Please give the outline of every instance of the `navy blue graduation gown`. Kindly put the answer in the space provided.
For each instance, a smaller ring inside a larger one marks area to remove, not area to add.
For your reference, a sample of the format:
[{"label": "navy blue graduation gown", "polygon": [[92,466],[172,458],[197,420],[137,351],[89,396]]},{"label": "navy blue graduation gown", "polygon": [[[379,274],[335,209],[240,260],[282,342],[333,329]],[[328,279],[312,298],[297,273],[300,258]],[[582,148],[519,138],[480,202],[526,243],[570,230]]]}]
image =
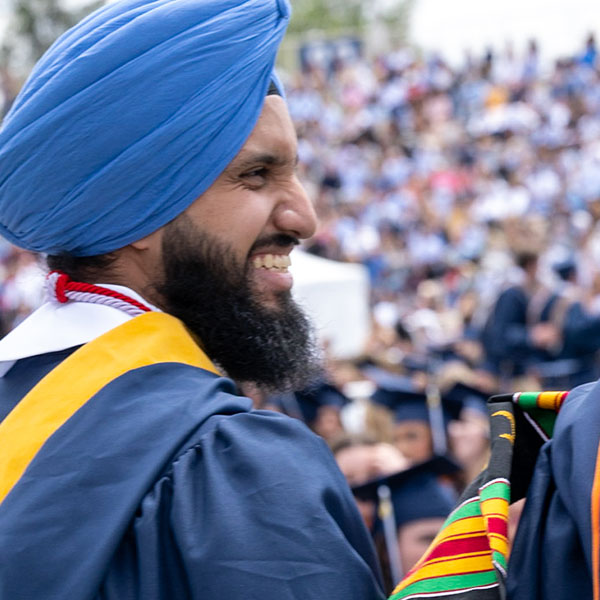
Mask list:
[{"label": "navy blue graduation gown", "polygon": [[594,577],[598,583],[600,575],[599,568],[600,476],[596,467],[600,437],[600,383],[584,385],[572,391],[562,407],[555,426],[553,438],[542,447],[531,483],[528,489],[526,502],[510,557],[507,582],[508,598],[512,600],[553,600],[592,599]]},{"label": "navy blue graduation gown", "polygon": [[[347,485],[325,443],[300,422],[277,413],[251,410],[251,400],[237,396],[232,382],[201,368],[167,361],[131,370],[103,387],[47,441],[0,506],[0,599],[88,600],[159,600],[240,598],[262,600],[322,599],[365,600],[382,599],[378,568],[371,542]],[[28,377],[42,377],[62,355],[28,359],[27,370],[18,363],[2,382],[0,408],[5,414],[34,383]]]}]

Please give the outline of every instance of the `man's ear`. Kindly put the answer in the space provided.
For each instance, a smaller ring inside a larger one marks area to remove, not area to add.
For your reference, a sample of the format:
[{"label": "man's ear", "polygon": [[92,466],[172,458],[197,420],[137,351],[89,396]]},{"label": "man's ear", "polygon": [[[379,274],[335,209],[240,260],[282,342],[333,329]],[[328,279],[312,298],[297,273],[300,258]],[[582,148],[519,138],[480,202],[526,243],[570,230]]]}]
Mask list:
[{"label": "man's ear", "polygon": [[162,227],[148,235],[138,240],[129,244],[129,246],[136,250],[140,251],[144,251],[159,248],[162,242]]}]

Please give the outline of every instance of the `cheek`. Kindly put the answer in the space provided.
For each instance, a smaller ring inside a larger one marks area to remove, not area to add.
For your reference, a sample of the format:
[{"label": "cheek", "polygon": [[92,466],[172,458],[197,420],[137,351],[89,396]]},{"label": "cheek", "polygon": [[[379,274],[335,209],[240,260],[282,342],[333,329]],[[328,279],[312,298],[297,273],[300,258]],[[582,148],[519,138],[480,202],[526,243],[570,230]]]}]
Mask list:
[{"label": "cheek", "polygon": [[206,193],[190,206],[186,212],[196,225],[210,234],[246,254],[267,226],[270,216],[270,205],[267,199],[254,192],[237,188],[224,188],[210,193]]},{"label": "cheek", "polygon": [[427,549],[428,546],[421,540],[412,536],[404,536],[400,535],[398,539],[399,552],[403,568],[406,571],[410,570],[418,561]]},{"label": "cheek", "polygon": [[406,422],[401,424],[396,424],[394,435],[395,446],[411,460],[426,458],[431,449],[431,434],[428,426],[419,422],[415,423]]}]

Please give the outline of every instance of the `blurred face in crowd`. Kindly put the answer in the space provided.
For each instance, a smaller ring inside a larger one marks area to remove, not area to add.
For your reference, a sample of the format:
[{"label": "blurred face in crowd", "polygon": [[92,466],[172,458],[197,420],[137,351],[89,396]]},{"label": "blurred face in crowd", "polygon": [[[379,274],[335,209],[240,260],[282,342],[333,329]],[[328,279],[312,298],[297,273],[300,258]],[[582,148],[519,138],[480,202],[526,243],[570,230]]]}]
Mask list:
[{"label": "blurred face in crowd", "polygon": [[489,454],[489,421],[488,417],[479,411],[471,410],[462,410],[460,419],[451,421],[448,426],[448,435],[450,447],[455,458],[466,468],[471,466],[482,468],[484,462],[486,462]]},{"label": "blurred face in crowd", "polygon": [[335,452],[335,457],[342,472],[348,481],[350,486],[356,486],[378,477],[384,477],[405,470],[410,465],[406,457],[389,443],[380,442],[367,444],[363,443],[345,447]]},{"label": "blurred face in crowd", "polygon": [[415,565],[425,552],[443,525],[445,519],[440,517],[431,517],[433,518],[420,519],[408,522],[398,528],[398,544],[403,570],[406,573]]},{"label": "blurred face in crowd", "polygon": [[258,122],[243,148],[208,190],[181,215],[160,230],[158,253],[163,266],[161,281],[155,288],[166,311],[180,318],[197,337],[209,356],[237,381],[252,381],[267,388],[280,390],[298,387],[314,376],[316,363],[307,319],[291,298],[292,277],[288,270],[290,252],[299,239],[311,236],[315,232],[316,220],[312,205],[296,176],[297,139],[285,103],[279,96],[268,96]]},{"label": "blurred face in crowd", "polygon": [[[373,459],[375,445],[357,445],[347,447],[336,452],[335,457],[339,467],[348,482],[349,486],[356,486],[366,482],[378,476],[378,472]],[[371,530],[373,526],[375,517],[375,503],[371,501],[355,498],[360,513],[368,529]]]},{"label": "blurred face in crowd", "polygon": [[[343,448],[334,454],[339,467],[351,487],[363,484],[368,481],[402,471],[408,467],[408,461],[398,450],[388,443],[377,443],[375,444],[359,444]],[[369,529],[373,527],[375,514],[375,503],[355,498],[364,521]]]},{"label": "blurred face in crowd", "polygon": [[315,433],[322,437],[327,441],[331,441],[340,436],[344,432],[340,415],[340,409],[336,406],[323,405],[319,407],[315,421],[311,425],[311,427]]},{"label": "blurred face in crowd", "polygon": [[335,457],[339,467],[351,487],[359,485],[377,477],[379,474],[376,466],[374,462],[374,453],[375,445],[357,445],[344,448],[335,453]]},{"label": "blurred face in crowd", "polygon": [[430,427],[427,422],[419,420],[404,420],[395,424],[394,429],[394,444],[399,451],[403,454],[410,463],[414,464],[419,463],[431,458],[432,454],[432,439]]}]

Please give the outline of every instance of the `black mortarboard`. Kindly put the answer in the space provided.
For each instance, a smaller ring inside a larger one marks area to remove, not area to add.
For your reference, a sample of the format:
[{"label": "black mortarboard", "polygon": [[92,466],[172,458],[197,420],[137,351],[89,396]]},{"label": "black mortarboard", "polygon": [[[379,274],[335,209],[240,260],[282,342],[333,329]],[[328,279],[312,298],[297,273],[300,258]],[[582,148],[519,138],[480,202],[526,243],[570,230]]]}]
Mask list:
[{"label": "black mortarboard", "polygon": [[415,391],[393,390],[379,387],[372,396],[372,401],[387,407],[393,412],[395,421],[398,422],[408,420],[426,421],[429,422],[429,414],[425,394]]},{"label": "black mortarboard", "polygon": [[474,387],[461,382],[456,382],[443,396],[445,403],[452,403],[460,410],[463,408],[469,408],[477,410],[487,415],[487,401],[491,394]]},{"label": "black mortarboard", "polygon": [[378,490],[383,484],[390,488],[396,526],[398,527],[405,523],[416,520],[434,517],[440,517],[445,518],[454,508],[456,497],[451,487],[440,482],[439,477],[443,475],[453,475],[460,471],[459,466],[447,458],[438,456],[404,471],[351,488],[356,498],[378,502]]},{"label": "black mortarboard", "polygon": [[294,393],[305,423],[312,423],[316,418],[320,407],[325,406],[334,406],[341,409],[350,401],[343,393],[330,383],[322,382],[304,390]]},{"label": "black mortarboard", "polygon": [[361,367],[361,372],[380,388],[391,391],[406,391],[408,392],[416,390],[414,384],[411,378],[407,376],[394,373],[372,364]]},{"label": "black mortarboard", "polygon": [[424,393],[399,389],[387,389],[383,387],[378,388],[371,398],[373,402],[384,405],[393,412],[395,422],[400,423],[406,421],[419,421],[427,423],[431,426],[433,449],[434,454],[444,455],[447,451],[447,441],[446,426],[449,421],[460,418],[460,413],[468,397],[477,398],[476,390],[467,386],[457,384],[446,394],[442,395],[435,389],[428,390],[429,396]]},{"label": "black mortarboard", "polygon": [[[421,392],[400,390],[392,390],[384,388],[378,388],[372,397],[372,401],[385,406],[393,411],[396,422],[411,420],[430,421],[430,412],[428,408],[427,395]],[[462,407],[462,401],[459,394],[455,393],[450,395],[443,395],[441,398],[441,404],[445,421],[459,418],[460,411]]]}]

